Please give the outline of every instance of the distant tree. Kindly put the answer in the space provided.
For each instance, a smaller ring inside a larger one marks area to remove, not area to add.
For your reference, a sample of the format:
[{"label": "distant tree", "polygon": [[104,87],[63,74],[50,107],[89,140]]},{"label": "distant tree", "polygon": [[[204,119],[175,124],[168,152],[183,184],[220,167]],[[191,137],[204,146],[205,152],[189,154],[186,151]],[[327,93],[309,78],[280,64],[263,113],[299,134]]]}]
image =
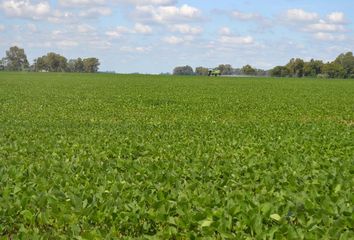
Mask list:
[{"label": "distant tree", "polygon": [[209,69],[204,67],[197,67],[195,70],[195,74],[198,75],[203,76],[207,76],[209,71]]},{"label": "distant tree", "polygon": [[324,64],[322,73],[329,77],[330,78],[345,78],[346,74],[346,70],[345,69],[341,64],[334,62],[330,63]]},{"label": "distant tree", "polygon": [[5,58],[1,59],[0,60],[0,71],[4,71],[5,70],[6,62]]},{"label": "distant tree", "polygon": [[49,67],[46,61],[46,57],[45,56],[41,56],[43,57],[40,57],[34,60],[34,65],[33,63],[34,68],[33,66],[34,71],[49,71]]},{"label": "distant tree", "polygon": [[246,65],[241,68],[243,69],[241,69],[243,74],[248,75],[256,75],[256,68],[255,70],[252,66],[248,65]]},{"label": "distant tree", "polygon": [[232,66],[229,64],[221,64],[216,68],[220,70],[222,76],[223,75],[231,75],[233,70]]},{"label": "distant tree", "polygon": [[304,73],[304,66],[305,64],[303,60],[299,58],[294,59],[294,58],[290,60],[290,62],[285,66],[287,67],[289,71],[291,76],[294,77],[303,77]]},{"label": "distant tree", "polygon": [[270,75],[273,77],[289,77],[290,75],[289,69],[287,67],[283,66],[278,66],[274,67],[271,71],[270,69]]},{"label": "distant tree", "polygon": [[315,77],[320,74],[322,73],[322,71],[323,65],[324,65],[322,61],[318,60],[311,59],[310,62],[305,62],[304,65],[304,72],[303,70],[304,76],[312,77]]},{"label": "distant tree", "polygon": [[341,54],[335,59],[334,63],[339,64],[343,67],[345,71],[345,76],[343,77],[347,78],[354,77],[354,57],[352,52],[348,52],[344,54]]},{"label": "distant tree", "polygon": [[268,71],[261,69],[256,69],[256,75],[259,76],[266,76],[270,73]]},{"label": "distant tree", "polygon": [[12,46],[7,52],[6,50],[6,55],[5,59],[6,63],[5,69],[11,71],[21,71],[27,69],[28,69],[29,65],[24,49],[20,48],[16,46]]},{"label": "distant tree", "polygon": [[37,71],[41,71],[58,72],[65,72],[68,70],[67,59],[59,54],[51,52],[46,55],[38,58],[35,61],[35,65],[34,69]]},{"label": "distant tree", "polygon": [[96,73],[98,71],[100,63],[98,59],[96,58],[85,58],[87,59],[83,59],[83,66],[84,72],[91,73]]},{"label": "distant tree", "polygon": [[75,72],[84,72],[84,63],[82,59],[81,58],[77,58],[79,59],[76,59],[75,64],[75,68],[74,66]]},{"label": "distant tree", "polygon": [[194,73],[193,68],[187,65],[185,66],[181,66],[174,68],[173,73],[173,75],[194,75]]}]

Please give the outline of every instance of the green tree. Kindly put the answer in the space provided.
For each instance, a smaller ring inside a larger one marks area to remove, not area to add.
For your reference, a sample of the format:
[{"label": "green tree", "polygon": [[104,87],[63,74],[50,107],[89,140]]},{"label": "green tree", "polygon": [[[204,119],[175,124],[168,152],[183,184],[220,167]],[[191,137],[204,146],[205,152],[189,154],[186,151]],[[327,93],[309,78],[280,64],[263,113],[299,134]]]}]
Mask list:
[{"label": "green tree", "polygon": [[348,52],[344,54],[340,54],[335,60],[334,63],[339,64],[343,67],[345,71],[345,75],[344,77],[348,78],[350,77],[354,77],[354,57],[352,52]]},{"label": "green tree", "polygon": [[303,77],[304,73],[304,66],[305,64],[303,60],[299,58],[294,59],[294,58],[290,60],[290,62],[285,66],[287,67],[289,71],[291,76],[294,77]]},{"label": "green tree", "polygon": [[209,72],[209,69],[204,67],[197,67],[195,70],[195,74],[198,75],[203,76],[207,76]]},{"label": "green tree", "polygon": [[12,46],[7,52],[6,50],[6,54],[5,61],[6,59],[6,64],[5,68],[10,71],[21,71],[29,68],[29,64],[24,49],[20,48],[16,46]]},{"label": "green tree", "polygon": [[346,71],[342,65],[335,62],[330,63],[324,64],[322,73],[329,77],[330,78],[344,78],[346,75]]},{"label": "green tree", "polygon": [[270,72],[270,75],[273,77],[289,77],[290,75],[289,69],[287,67],[283,66],[278,66],[274,67]]},{"label": "green tree", "polygon": [[185,66],[183,66],[175,67],[173,71],[173,75],[194,75],[194,73],[193,68],[187,65]]},{"label": "green tree", "polygon": [[48,65],[47,65],[46,61],[45,56],[41,57],[40,57],[34,60],[34,71],[49,71]]},{"label": "green tree", "polygon": [[304,76],[312,77],[316,77],[317,75],[322,73],[322,69],[324,64],[323,63],[322,61],[318,60],[311,59],[309,62],[305,62],[304,65]]},{"label": "green tree", "polygon": [[34,66],[35,71],[43,71],[41,70],[52,72],[65,72],[68,70],[67,59],[59,54],[51,52],[46,55],[38,58],[35,61],[35,68]]},{"label": "green tree", "polygon": [[243,66],[241,70],[243,74],[248,75],[256,75],[256,71],[257,73],[256,69],[255,69],[250,65],[246,65],[244,66]]},{"label": "green tree", "polygon": [[87,58],[83,60],[83,68],[84,72],[90,73],[94,73],[98,71],[99,67],[100,64],[98,59],[96,58]]},{"label": "green tree", "polygon": [[74,66],[75,72],[84,72],[84,63],[82,59],[81,58],[77,58],[79,59],[76,59],[75,64],[75,68]]},{"label": "green tree", "polygon": [[219,71],[220,69],[220,74],[223,75],[231,75],[233,71],[233,69],[231,65],[229,64],[220,64],[217,68]]},{"label": "green tree", "polygon": [[0,60],[0,71],[4,71],[5,70],[6,62],[5,58],[1,59]]}]

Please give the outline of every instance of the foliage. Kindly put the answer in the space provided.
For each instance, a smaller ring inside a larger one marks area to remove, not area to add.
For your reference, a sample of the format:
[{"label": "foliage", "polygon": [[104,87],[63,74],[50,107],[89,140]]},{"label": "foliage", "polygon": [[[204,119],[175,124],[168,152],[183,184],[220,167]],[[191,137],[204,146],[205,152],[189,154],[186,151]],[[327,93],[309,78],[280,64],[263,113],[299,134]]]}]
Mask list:
[{"label": "foliage", "polygon": [[51,52],[46,55],[38,58],[38,59],[35,60],[35,68],[34,66],[35,71],[40,71],[59,72],[63,72],[67,71],[67,60],[65,57],[55,53]]},{"label": "foliage", "polygon": [[354,73],[354,57],[352,52],[347,52],[346,54],[342,54],[338,56],[334,62],[334,63],[339,64],[344,68],[345,73],[345,77],[347,78],[351,77]]},{"label": "foliage", "polygon": [[305,62],[301,59],[298,58],[294,59],[295,58],[291,59],[289,63],[285,66],[289,71],[290,76],[293,77],[303,77],[304,73],[304,68]]},{"label": "foliage", "polygon": [[5,68],[6,70],[11,71],[21,71],[26,69],[30,66],[29,65],[24,49],[20,48],[16,46],[14,46],[9,49],[9,50],[6,51],[6,57],[4,58]]},{"label": "foliage", "polygon": [[272,77],[288,77],[290,74],[289,69],[287,67],[281,66],[277,66],[270,71],[272,72],[270,72]]},{"label": "foliage", "polygon": [[344,54],[340,54],[333,62],[329,62],[325,64],[321,61],[312,59],[308,62],[305,62],[301,59],[291,59],[289,63],[285,66],[277,66],[271,70],[271,76],[276,77],[316,77],[321,78],[325,77],[336,78],[354,78],[354,57],[351,51]]},{"label": "foliage", "polygon": [[83,62],[83,66],[84,72],[90,73],[94,73],[98,71],[98,68],[100,64],[98,59],[96,58],[85,58],[84,60],[83,58],[82,64]]},{"label": "foliage", "polygon": [[0,73],[0,238],[7,239],[348,239],[354,239],[353,201],[354,117],[354,82],[346,80],[319,80],[252,78],[223,78],[97,74],[29,73]]},{"label": "foliage", "polygon": [[323,71],[323,67],[324,65],[322,61],[318,60],[311,59],[309,62],[305,62],[304,64],[304,68],[303,70],[304,76],[309,77],[315,77],[322,73]]},{"label": "foliage", "polygon": [[231,75],[233,73],[233,69],[231,65],[229,64],[220,64],[217,68],[219,71],[220,69],[220,74],[223,75]]},{"label": "foliage", "polygon": [[173,75],[194,75],[194,73],[193,68],[187,65],[185,66],[183,66],[175,67],[173,71]]},{"label": "foliage", "polygon": [[252,66],[248,65],[246,65],[242,67],[242,73],[246,75],[256,75],[256,68],[255,70]]},{"label": "foliage", "polygon": [[209,69],[204,67],[197,67],[195,70],[195,74],[201,76],[207,76],[209,72]]},{"label": "foliage", "polygon": [[35,71],[39,72],[43,71],[50,72],[82,72],[93,73],[98,72],[99,66],[100,64],[99,59],[95,58],[77,59],[71,59],[68,61],[65,57],[53,52],[48,53],[44,56],[35,59],[33,65],[30,66],[25,53],[23,49],[13,46],[6,53],[6,57],[0,60],[0,71],[6,70],[9,71]]},{"label": "foliage", "polygon": [[323,74],[331,78],[344,78],[346,76],[346,72],[342,65],[339,64],[335,62],[331,62],[333,63],[328,63],[323,66]]}]

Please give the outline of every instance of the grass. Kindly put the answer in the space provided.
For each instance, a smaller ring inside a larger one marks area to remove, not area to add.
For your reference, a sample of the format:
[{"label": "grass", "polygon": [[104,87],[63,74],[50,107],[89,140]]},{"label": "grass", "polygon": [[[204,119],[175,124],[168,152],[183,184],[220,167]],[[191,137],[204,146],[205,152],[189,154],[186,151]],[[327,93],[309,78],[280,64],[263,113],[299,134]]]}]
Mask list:
[{"label": "grass", "polygon": [[354,239],[354,81],[345,80],[187,77],[93,74],[0,73],[0,239],[254,239]]}]

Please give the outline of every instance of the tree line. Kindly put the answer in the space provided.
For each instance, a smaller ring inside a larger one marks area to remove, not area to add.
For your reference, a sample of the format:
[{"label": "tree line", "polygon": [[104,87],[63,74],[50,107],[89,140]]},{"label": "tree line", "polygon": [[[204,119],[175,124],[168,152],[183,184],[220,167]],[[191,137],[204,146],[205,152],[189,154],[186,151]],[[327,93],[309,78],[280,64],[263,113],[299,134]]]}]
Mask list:
[{"label": "tree line", "polygon": [[[325,63],[321,60],[316,60],[312,59],[307,62],[299,58],[293,58],[284,66],[277,66],[272,69],[268,70],[256,69],[250,65],[246,65],[241,68],[234,68],[229,64],[222,64],[215,68],[210,69],[216,69],[221,71],[221,75],[237,75],[260,76],[285,77],[299,77],[297,78],[306,77],[331,78],[354,78],[354,57],[352,52],[348,52],[339,55],[334,61]],[[188,65],[186,66],[181,66],[174,68],[173,73],[175,75],[194,75],[207,76],[210,68],[203,67],[198,67],[194,69]]]},{"label": "tree line", "polygon": [[48,53],[41,57],[36,58],[32,64],[30,64],[25,53],[24,49],[20,48],[16,46],[12,46],[9,50],[6,51],[6,56],[0,60],[0,71],[23,71],[46,72],[80,72],[93,73],[98,72],[99,66],[100,64],[99,59],[93,57],[87,58],[68,59],[61,55],[53,52]]},{"label": "tree line", "polygon": [[354,57],[352,52],[348,52],[339,55],[334,61],[325,63],[323,61],[311,59],[310,61],[306,62],[300,58],[292,59],[284,66],[277,66],[270,71],[271,76],[278,77],[308,77],[331,78],[354,78]]},{"label": "tree line", "polygon": [[209,74],[209,70],[212,69],[216,70],[220,70],[221,75],[246,75],[253,76],[267,76],[268,72],[264,70],[260,69],[253,68],[251,65],[246,65],[241,68],[233,68],[232,65],[228,64],[221,64],[217,67],[213,68],[208,68],[200,66],[201,67],[196,67],[195,70],[190,66],[188,65],[175,67],[173,71],[173,75],[191,75],[206,76]]}]

